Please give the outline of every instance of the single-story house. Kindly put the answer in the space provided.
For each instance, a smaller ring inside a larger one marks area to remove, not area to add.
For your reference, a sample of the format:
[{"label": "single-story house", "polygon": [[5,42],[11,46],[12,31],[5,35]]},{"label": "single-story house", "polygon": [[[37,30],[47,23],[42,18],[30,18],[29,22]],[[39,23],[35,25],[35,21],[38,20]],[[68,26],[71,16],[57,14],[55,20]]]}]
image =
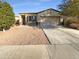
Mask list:
[{"label": "single-story house", "polygon": [[42,24],[55,24],[56,25],[60,23],[60,21],[62,21],[61,15],[58,13],[60,12],[54,9],[50,8],[36,13],[19,13],[19,16],[17,16],[16,15],[15,20],[19,22],[20,25],[26,25],[30,23],[34,23],[38,22],[39,23],[40,22]]}]

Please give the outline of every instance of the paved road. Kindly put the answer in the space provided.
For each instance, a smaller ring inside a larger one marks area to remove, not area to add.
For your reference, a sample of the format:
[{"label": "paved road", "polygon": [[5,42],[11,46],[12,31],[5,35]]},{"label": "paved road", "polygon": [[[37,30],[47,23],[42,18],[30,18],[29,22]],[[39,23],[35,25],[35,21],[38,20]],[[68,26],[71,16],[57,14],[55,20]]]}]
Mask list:
[{"label": "paved road", "polygon": [[26,46],[21,45],[18,45],[14,46],[1,46],[0,49],[0,59],[79,59],[79,52],[70,45],[24,45]]},{"label": "paved road", "polygon": [[24,45],[26,46],[20,45],[16,45],[14,46],[1,46],[0,49],[0,59],[49,59],[49,57],[45,46],[41,45]]}]

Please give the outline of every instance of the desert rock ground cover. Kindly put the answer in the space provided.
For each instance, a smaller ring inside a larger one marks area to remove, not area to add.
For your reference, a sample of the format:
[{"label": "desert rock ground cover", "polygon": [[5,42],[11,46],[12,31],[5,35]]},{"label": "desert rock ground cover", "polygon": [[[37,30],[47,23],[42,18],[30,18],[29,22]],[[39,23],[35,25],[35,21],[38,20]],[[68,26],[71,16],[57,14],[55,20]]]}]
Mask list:
[{"label": "desert rock ground cover", "polygon": [[1,32],[0,30],[0,45],[31,45],[34,44],[32,45],[43,44],[49,44],[48,40],[47,39],[42,30],[42,29],[36,27],[26,26],[15,26],[11,28],[11,29],[4,32]]}]

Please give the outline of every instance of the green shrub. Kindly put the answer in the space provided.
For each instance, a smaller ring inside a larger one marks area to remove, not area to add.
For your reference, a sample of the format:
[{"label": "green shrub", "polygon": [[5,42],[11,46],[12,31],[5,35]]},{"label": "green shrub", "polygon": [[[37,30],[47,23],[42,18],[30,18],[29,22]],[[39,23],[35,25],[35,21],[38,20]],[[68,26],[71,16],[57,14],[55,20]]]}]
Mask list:
[{"label": "green shrub", "polygon": [[5,29],[5,30],[10,28],[14,23],[15,22],[15,18],[12,7],[10,6],[11,5],[6,2],[4,2],[0,1],[0,30]]}]

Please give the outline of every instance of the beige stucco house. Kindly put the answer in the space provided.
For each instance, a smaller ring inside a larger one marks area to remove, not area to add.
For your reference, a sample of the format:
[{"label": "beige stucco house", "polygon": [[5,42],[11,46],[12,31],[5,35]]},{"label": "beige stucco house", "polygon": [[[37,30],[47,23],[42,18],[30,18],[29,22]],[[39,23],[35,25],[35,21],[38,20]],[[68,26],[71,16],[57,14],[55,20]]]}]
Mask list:
[{"label": "beige stucco house", "polygon": [[57,25],[58,24],[59,24],[61,18],[59,13],[60,12],[54,9],[50,8],[36,13],[19,13],[19,16],[17,16],[16,15],[15,20],[20,22],[18,23],[21,25],[26,25],[30,23],[34,23],[38,22],[39,23],[40,22],[42,24],[48,24],[48,23]]}]

